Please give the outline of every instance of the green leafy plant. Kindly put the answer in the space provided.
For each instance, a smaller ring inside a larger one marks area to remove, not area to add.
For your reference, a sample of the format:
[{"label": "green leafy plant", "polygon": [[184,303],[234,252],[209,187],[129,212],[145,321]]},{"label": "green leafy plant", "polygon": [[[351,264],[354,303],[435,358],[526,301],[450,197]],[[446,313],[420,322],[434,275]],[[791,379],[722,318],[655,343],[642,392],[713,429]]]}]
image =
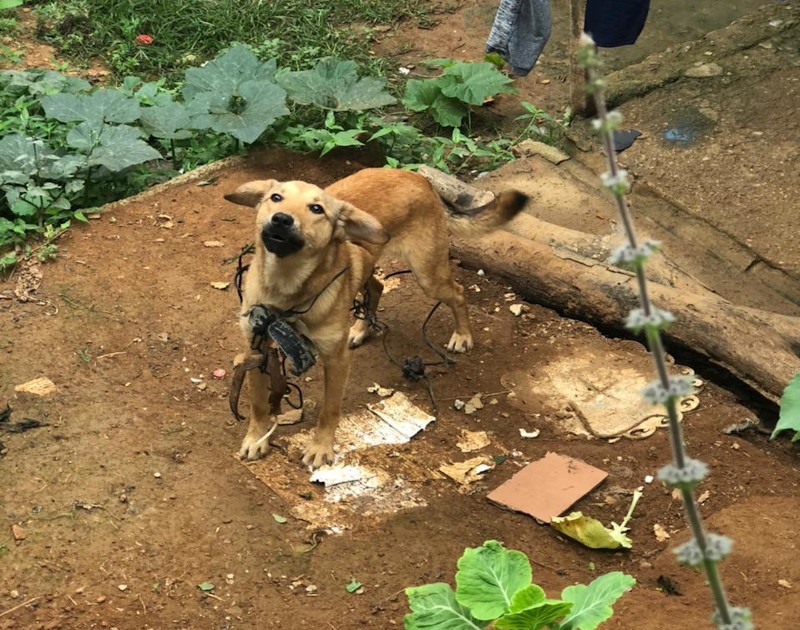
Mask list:
[{"label": "green leafy plant", "polygon": [[286,91],[275,82],[276,61],[262,62],[245,46],[235,46],[201,68],[192,68],[186,71],[186,80],[182,92],[194,129],[209,129],[230,135],[245,143],[253,143],[277,119],[289,113],[286,104]]},{"label": "green leafy plant", "polygon": [[780,406],[779,419],[771,436],[772,440],[781,432],[787,430],[795,431],[792,442],[800,441],[800,371],[792,379],[783,391],[780,402]]},{"label": "green leafy plant", "polygon": [[382,107],[395,103],[396,99],[386,91],[386,79],[374,77],[359,77],[358,66],[354,61],[343,61],[332,58],[327,58],[319,61],[313,69],[287,72],[279,77],[279,82],[286,90],[293,101],[299,104],[313,105],[327,110],[340,111],[358,111]]},{"label": "green leafy plant", "polygon": [[515,93],[516,89],[511,85],[512,80],[497,69],[493,64],[486,62],[457,62],[445,59],[431,60],[428,64],[443,68],[443,73],[439,77],[423,79],[412,79],[407,82],[403,99],[403,103],[410,111],[427,113],[438,124],[445,127],[460,127],[465,118],[470,119],[471,107],[480,107],[489,99],[503,93]]},{"label": "green leafy plant", "polygon": [[513,630],[535,630],[548,627],[553,630],[592,630],[613,615],[612,604],[636,584],[633,578],[621,572],[613,572],[600,576],[588,585],[574,585],[563,589],[560,599],[548,599],[543,589],[532,582],[531,563],[523,552],[505,549],[499,542],[491,540],[476,548],[468,548],[457,562],[456,589],[445,583],[435,583],[406,589],[411,613],[404,618],[405,630],[455,630],[484,629],[491,623],[492,627]]}]

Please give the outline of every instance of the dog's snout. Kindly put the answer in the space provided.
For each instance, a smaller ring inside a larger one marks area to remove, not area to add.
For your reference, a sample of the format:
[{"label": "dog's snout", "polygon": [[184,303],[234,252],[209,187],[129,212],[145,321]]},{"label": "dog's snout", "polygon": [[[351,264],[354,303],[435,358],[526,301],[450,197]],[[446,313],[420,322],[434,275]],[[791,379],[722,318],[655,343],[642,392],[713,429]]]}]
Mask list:
[{"label": "dog's snout", "polygon": [[274,214],[270,222],[276,227],[283,228],[288,228],[292,226],[294,222],[293,216],[285,213],[279,212]]}]

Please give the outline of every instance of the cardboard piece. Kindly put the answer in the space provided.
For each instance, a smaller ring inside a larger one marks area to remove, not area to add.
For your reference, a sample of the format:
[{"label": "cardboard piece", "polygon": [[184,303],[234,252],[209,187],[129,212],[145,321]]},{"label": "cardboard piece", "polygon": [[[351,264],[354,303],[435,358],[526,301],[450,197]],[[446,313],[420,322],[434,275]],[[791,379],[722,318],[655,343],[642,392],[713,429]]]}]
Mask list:
[{"label": "cardboard piece", "polygon": [[578,460],[554,453],[548,452],[545,457],[529,464],[488,495],[489,500],[501,506],[531,515],[538,520],[549,524],[552,517],[561,515],[575,503],[601,483],[607,476],[606,472]]}]

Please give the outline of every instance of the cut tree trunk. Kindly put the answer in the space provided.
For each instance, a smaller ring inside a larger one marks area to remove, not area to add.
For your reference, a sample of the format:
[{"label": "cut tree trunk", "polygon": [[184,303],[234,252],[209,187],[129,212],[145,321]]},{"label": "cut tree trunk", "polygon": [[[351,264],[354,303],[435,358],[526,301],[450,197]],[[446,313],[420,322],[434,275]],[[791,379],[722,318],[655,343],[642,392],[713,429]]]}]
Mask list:
[{"label": "cut tree trunk", "polygon": [[[479,240],[457,240],[452,251],[466,266],[486,269],[504,278],[526,299],[553,308],[563,314],[585,320],[606,328],[621,329],[628,312],[639,305],[637,284],[633,274],[607,264],[608,253],[623,240],[620,235],[598,236],[564,228],[522,213],[503,229]],[[800,318],[737,305],[721,297],[660,253],[648,265],[649,290],[653,302],[660,308],[672,311],[677,320],[666,332],[667,339],[708,357],[773,401],[778,401],[787,382],[800,370]],[[473,202],[460,207],[458,200],[487,201],[485,193],[435,169],[426,167],[419,170],[456,210],[468,212],[476,208]]]}]

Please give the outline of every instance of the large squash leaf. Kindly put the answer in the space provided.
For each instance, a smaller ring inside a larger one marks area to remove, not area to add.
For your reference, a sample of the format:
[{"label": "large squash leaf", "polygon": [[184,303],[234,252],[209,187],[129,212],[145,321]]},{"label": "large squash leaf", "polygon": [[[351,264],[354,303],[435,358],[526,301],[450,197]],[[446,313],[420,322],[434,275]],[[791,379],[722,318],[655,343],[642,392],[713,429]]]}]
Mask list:
[{"label": "large squash leaf", "polygon": [[466,550],[457,563],[458,570],[455,577],[456,583],[456,599],[462,605],[468,607],[476,618],[486,620],[496,619],[510,610],[512,599],[517,592],[531,584],[532,574],[531,565],[525,554],[519,551],[507,550],[497,541],[491,540],[486,542],[480,547]]},{"label": "large squash leaf", "polygon": [[776,437],[779,433],[785,430],[792,430],[796,432],[791,441],[796,441],[800,440],[800,372],[797,372],[784,390],[780,402],[779,420],[772,433],[771,439]]},{"label": "large squash leaf", "polygon": [[455,594],[449,584],[443,583],[435,583],[416,587],[411,587],[406,589],[412,614],[404,616],[404,630],[482,630],[488,622],[475,619],[467,608],[461,605],[456,601]]},{"label": "large squash leaf", "polygon": [[404,106],[412,111],[421,112],[428,111],[432,117],[438,124],[448,127],[459,127],[468,112],[466,105],[457,99],[443,95],[441,80],[424,80],[412,79],[407,82],[403,102]]},{"label": "large squash leaf", "polygon": [[313,69],[309,70],[288,72],[280,76],[278,80],[287,91],[291,99],[299,104],[314,105],[325,109],[337,111],[359,111],[381,107],[395,103],[396,99],[385,90],[386,79],[371,77],[360,78],[358,74],[358,65],[352,61],[344,61],[333,58],[326,58],[319,61]]},{"label": "large squash leaf", "polygon": [[103,123],[131,123],[137,120],[140,114],[140,106],[137,100],[126,96],[117,90],[109,89],[99,89],[91,94],[58,94],[42,96],[41,100],[46,116],[66,123],[73,122],[91,122],[93,127],[98,128]]},{"label": "large squash leaf", "polygon": [[497,69],[493,64],[485,62],[459,62],[445,68],[444,78],[449,79],[442,87],[442,92],[446,95],[460,100],[475,106],[482,106],[486,99],[501,93],[517,92],[511,84],[512,80]]},{"label": "large squash leaf", "polygon": [[285,103],[286,91],[274,82],[276,67],[276,61],[262,62],[245,46],[236,46],[202,67],[187,70],[183,94],[187,102],[187,111],[191,117],[193,129],[208,129],[229,134],[246,143],[253,143],[275,120],[289,113]]},{"label": "large squash leaf", "polygon": [[635,585],[636,579],[626,574],[618,571],[599,576],[588,585],[575,585],[565,588],[562,592],[563,601],[572,603],[573,607],[565,619],[557,626],[557,630],[594,630],[598,625],[612,616],[613,612],[612,606],[616,600]]},{"label": "large squash leaf", "polygon": [[536,630],[550,625],[568,613],[572,607],[572,603],[555,600],[548,600],[542,588],[535,584],[531,584],[517,592],[512,599],[509,612],[495,621],[494,627],[506,630]]},{"label": "large squash leaf", "polygon": [[129,167],[162,157],[159,152],[141,139],[139,129],[126,125],[103,125],[98,132],[90,122],[83,122],[71,129],[67,136],[68,145],[88,156],[87,162],[89,166],[101,165],[113,172],[117,172]]},{"label": "large squash leaf", "polygon": [[187,139],[193,135],[190,129],[191,122],[190,117],[185,106],[176,102],[169,102],[165,104],[142,109],[140,120],[143,128],[149,135],[159,138],[174,140]]}]

